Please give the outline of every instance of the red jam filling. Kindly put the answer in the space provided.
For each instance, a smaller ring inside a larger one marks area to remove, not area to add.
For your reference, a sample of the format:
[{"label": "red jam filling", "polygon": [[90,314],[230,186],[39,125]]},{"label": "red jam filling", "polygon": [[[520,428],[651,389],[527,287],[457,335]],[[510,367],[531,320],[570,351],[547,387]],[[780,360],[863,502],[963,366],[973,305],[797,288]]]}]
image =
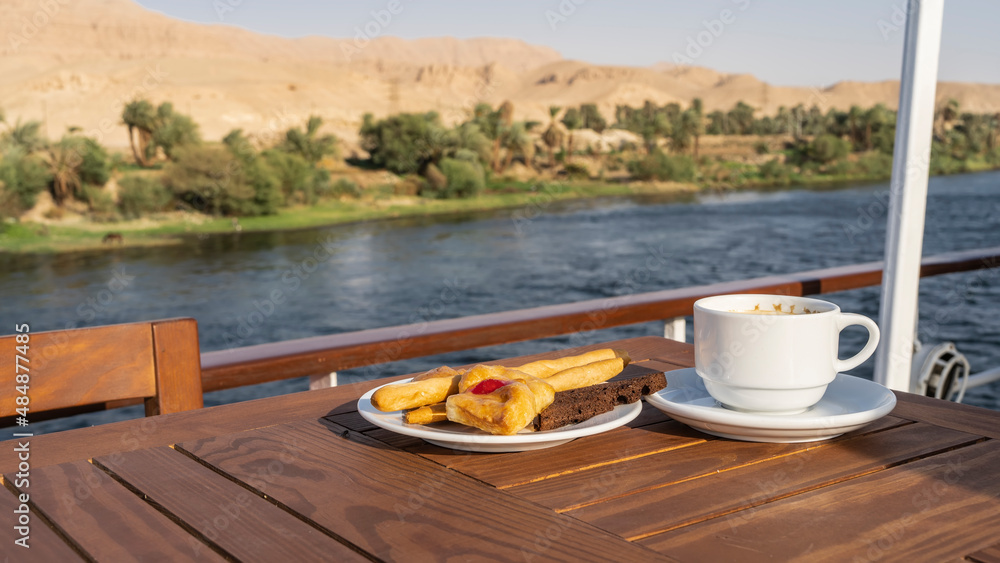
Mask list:
[{"label": "red jam filling", "polygon": [[512,382],[496,379],[486,379],[477,384],[470,390],[472,394],[483,395],[491,393],[496,390],[507,385]]}]

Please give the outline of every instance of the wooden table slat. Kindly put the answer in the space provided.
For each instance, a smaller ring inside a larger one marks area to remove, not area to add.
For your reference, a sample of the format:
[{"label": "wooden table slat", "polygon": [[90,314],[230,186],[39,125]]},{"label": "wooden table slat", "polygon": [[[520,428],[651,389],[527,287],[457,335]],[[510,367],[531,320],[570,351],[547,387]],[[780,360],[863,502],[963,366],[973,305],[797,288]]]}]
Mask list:
[{"label": "wooden table slat", "polygon": [[89,556],[99,561],[152,560],[189,560],[196,554],[202,561],[224,561],[222,557],[206,548],[204,544],[102,471],[86,461],[77,461],[32,470],[29,493],[32,501],[42,513]]},{"label": "wooden table slat", "polygon": [[[657,557],[655,553],[588,525],[505,494],[461,474],[345,429],[318,421],[305,421],[187,443],[178,446],[237,479],[254,484],[261,492],[327,529],[338,530],[341,536],[380,559],[437,560],[445,553],[463,558],[484,559],[606,560],[611,558],[644,559]],[[522,542],[511,542],[511,537],[522,537]]]},{"label": "wooden table slat", "polygon": [[339,561],[365,561],[369,560],[355,551],[274,505],[179,452],[167,447],[162,447],[127,453],[120,456],[97,458],[93,461],[125,480],[152,501],[180,519],[192,525],[207,539],[242,561],[273,561],[289,559],[299,561],[316,561],[328,558]]},{"label": "wooden table slat", "polygon": [[669,421],[639,428],[623,427],[599,434],[581,438],[559,446],[556,454],[546,449],[501,454],[470,454],[426,444],[415,446],[410,451],[497,487],[502,488],[536,481],[588,468],[620,463],[629,459],[689,446],[712,438],[675,421]]},{"label": "wooden table slat", "polygon": [[985,436],[996,439],[1000,439],[1000,412],[972,406],[955,403],[908,393],[896,392],[897,398],[897,404],[891,415],[932,423],[936,425]]},{"label": "wooden table slat", "polygon": [[1000,479],[996,479],[996,468],[1000,462],[1000,442],[990,440],[834,485],[807,495],[789,497],[735,516],[718,518],[648,538],[637,542],[684,560],[708,560],[771,561],[777,552],[784,560],[841,561],[856,559],[878,561],[935,561],[956,560],[997,538],[997,499],[1000,494]]},{"label": "wooden table slat", "polygon": [[1000,563],[1000,543],[992,546],[981,549],[969,555],[966,559],[975,563]]},{"label": "wooden table slat", "polygon": [[866,427],[829,442],[811,442],[787,444],[713,440],[695,447],[685,448],[628,460],[616,465],[588,469],[510,488],[508,492],[559,511],[569,510],[669,485],[792,454],[803,450],[827,447],[839,447],[841,442],[852,437],[876,432],[911,423],[895,417],[886,417]]},{"label": "wooden table slat", "polygon": [[7,561],[50,563],[54,561],[75,561],[84,559],[54,531],[47,525],[38,512],[31,507],[30,491],[26,492],[29,496],[27,548],[17,545],[14,541],[24,537],[14,527],[19,525],[18,518],[21,516],[13,511],[20,509],[21,503],[18,495],[0,486],[0,514],[4,515],[4,525],[0,526],[0,555]]},{"label": "wooden table slat", "polygon": [[722,472],[567,512],[566,513],[632,540],[716,516],[732,512],[855,477],[950,448],[979,441],[980,437],[948,429],[918,423],[842,441],[834,447],[820,447]]}]

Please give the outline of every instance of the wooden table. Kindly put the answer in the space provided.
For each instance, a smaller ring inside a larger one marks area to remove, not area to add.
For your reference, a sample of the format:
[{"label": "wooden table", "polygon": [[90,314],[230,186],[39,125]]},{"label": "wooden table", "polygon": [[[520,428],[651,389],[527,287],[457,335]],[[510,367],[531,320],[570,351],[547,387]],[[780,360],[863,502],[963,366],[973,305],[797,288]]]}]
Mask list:
[{"label": "wooden table", "polygon": [[[9,523],[0,527],[0,553],[13,561],[124,560],[491,560],[610,560],[747,561],[764,560],[901,561],[949,560],[1000,561],[1000,441],[1000,413],[902,393],[892,414],[858,431],[830,441],[801,444],[763,444],[713,438],[671,420],[648,405],[629,425],[547,450],[501,454],[475,454],[444,449],[374,427],[356,414],[357,397],[383,380],[136,420],[30,438],[30,486],[18,485],[15,443],[5,442],[0,465],[7,491],[0,493],[0,511],[10,523],[20,502],[14,493],[30,495],[30,550],[14,545],[17,533]],[[644,366],[668,371],[693,365],[692,346],[647,336],[601,345],[627,349]]]}]

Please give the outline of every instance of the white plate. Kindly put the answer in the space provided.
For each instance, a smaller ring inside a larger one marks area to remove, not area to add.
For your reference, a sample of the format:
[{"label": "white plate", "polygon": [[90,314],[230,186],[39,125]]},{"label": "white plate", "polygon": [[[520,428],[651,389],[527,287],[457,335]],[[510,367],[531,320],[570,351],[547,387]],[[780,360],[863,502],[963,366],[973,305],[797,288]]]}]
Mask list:
[{"label": "white plate", "polygon": [[[619,405],[613,410],[577,424],[542,432],[524,431],[518,434],[509,436],[491,435],[472,427],[450,422],[443,422],[430,425],[413,425],[403,422],[402,411],[385,412],[377,410],[369,400],[377,388],[363,394],[358,403],[358,410],[362,417],[380,427],[401,434],[420,438],[432,444],[451,449],[479,452],[511,452],[541,449],[557,446],[581,437],[601,433],[624,425],[638,416],[642,408],[641,401],[625,405]],[[411,380],[407,379],[389,384],[405,383]]]},{"label": "white plate", "polygon": [[721,437],[747,441],[788,443],[826,440],[859,428],[889,413],[896,404],[895,395],[888,389],[874,382],[845,374],[838,374],[827,390],[820,402],[804,412],[791,415],[772,415],[745,413],[724,408],[708,394],[702,381],[693,368],[666,372],[667,387],[657,393],[648,395],[645,400],[674,419],[704,432]]}]

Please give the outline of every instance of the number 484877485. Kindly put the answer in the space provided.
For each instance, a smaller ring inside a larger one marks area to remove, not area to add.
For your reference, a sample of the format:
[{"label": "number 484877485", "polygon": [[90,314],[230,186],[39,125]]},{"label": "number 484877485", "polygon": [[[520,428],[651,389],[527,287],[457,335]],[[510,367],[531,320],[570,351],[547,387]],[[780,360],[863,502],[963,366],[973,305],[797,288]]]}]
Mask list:
[{"label": "number 484877485", "polygon": [[21,416],[26,417],[29,410],[28,405],[30,401],[28,394],[30,378],[30,370],[27,364],[31,363],[28,356],[30,337],[29,333],[30,329],[28,324],[15,325],[15,329],[18,334],[15,337],[15,380],[17,384],[15,388],[21,394],[15,400],[17,405],[16,412]]}]

